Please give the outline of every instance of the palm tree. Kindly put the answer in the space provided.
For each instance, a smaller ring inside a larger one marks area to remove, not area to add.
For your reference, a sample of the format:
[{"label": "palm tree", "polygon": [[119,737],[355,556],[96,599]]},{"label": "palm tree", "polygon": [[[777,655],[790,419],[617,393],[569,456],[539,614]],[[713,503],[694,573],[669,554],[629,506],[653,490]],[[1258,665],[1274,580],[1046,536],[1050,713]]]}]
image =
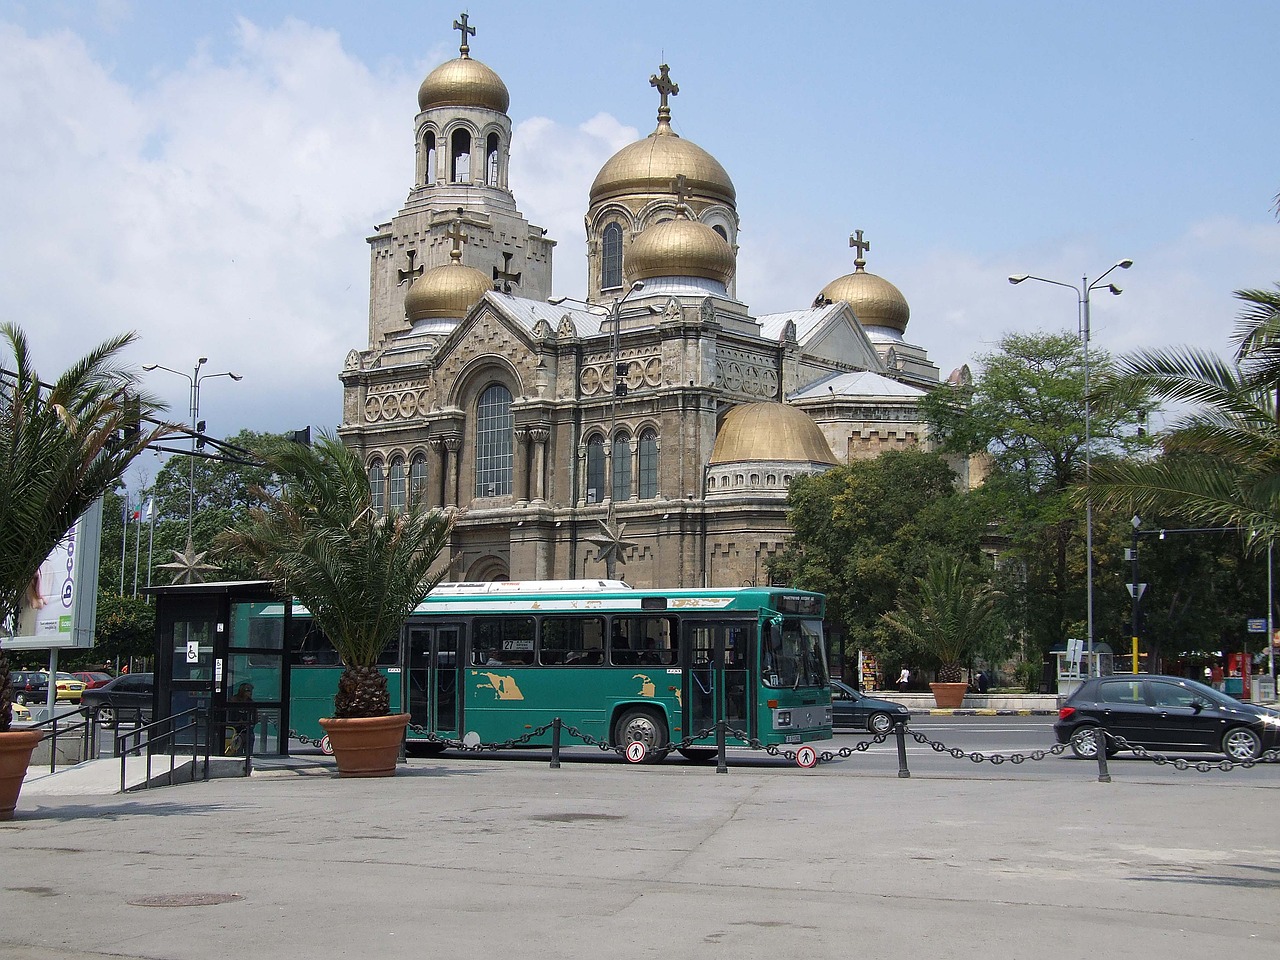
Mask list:
[{"label": "palm tree", "polygon": [[437,510],[429,510],[414,499],[405,510],[381,515],[374,507],[368,478],[360,458],[338,439],[326,433],[312,447],[291,441],[277,441],[258,450],[266,466],[284,482],[279,490],[255,489],[259,503],[250,508],[246,520],[218,536],[217,550],[247,559],[261,576],[274,582],[280,591],[299,600],[333,645],[344,665],[334,705],[336,718],[385,716],[391,712],[387,684],[376,665],[382,651],[399,637],[403,624],[417,605],[444,576],[445,570],[431,572],[451,533],[451,519]]},{"label": "palm tree", "polygon": [[901,633],[916,650],[939,661],[939,682],[954,683],[963,681],[963,668],[986,638],[995,622],[997,607],[1002,594],[989,584],[977,580],[960,560],[949,556],[937,556],[930,559],[924,576],[917,579],[917,590],[904,592],[895,611],[882,614],[884,621]]},{"label": "palm tree", "polygon": [[1207,351],[1188,348],[1147,351],[1119,361],[1118,371],[1125,385],[1139,384],[1160,399],[1193,405],[1193,411],[1175,423],[1164,444],[1165,455],[1150,462],[1132,461],[1101,464],[1095,468],[1092,496],[1102,505],[1160,510],[1210,524],[1239,527],[1253,546],[1264,544],[1280,530],[1280,284],[1275,291],[1256,289],[1235,291],[1235,296],[1244,303],[1232,338],[1238,347],[1231,362]]},{"label": "palm tree", "polygon": [[[27,338],[17,325],[1,324],[0,335],[10,351],[14,368],[0,374],[0,621],[10,637],[28,590],[46,557],[93,502],[115,486],[133,460],[155,439],[171,431],[166,425],[141,426],[162,408],[156,399],[137,390],[138,374],[120,363],[119,354],[137,339],[131,332],[104,341],[70,367],[51,386],[42,382],[32,363]],[[11,692],[7,657],[0,648],[0,732],[11,726]]]}]

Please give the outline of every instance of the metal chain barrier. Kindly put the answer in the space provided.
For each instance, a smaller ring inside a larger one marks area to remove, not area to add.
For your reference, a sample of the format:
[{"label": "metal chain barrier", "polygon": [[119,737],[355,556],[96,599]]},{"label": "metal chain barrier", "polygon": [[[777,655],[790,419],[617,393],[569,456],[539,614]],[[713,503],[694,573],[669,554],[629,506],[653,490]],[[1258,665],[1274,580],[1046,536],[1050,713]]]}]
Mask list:
[{"label": "metal chain barrier", "polygon": [[1054,744],[1047,750],[1035,750],[1025,754],[1021,753],[1002,754],[998,753],[989,754],[976,751],[967,751],[957,748],[949,747],[942,743],[931,739],[926,735],[911,729],[906,732],[919,743],[928,746],[938,753],[946,753],[956,759],[967,759],[975,763],[987,762],[997,765],[1007,762],[1017,765],[1029,761],[1042,761],[1051,756],[1059,756],[1068,749],[1069,744]]},{"label": "metal chain barrier", "polygon": [[1237,768],[1249,769],[1259,764],[1280,762],[1280,750],[1274,749],[1267,750],[1254,759],[1238,760],[1225,759],[1218,761],[1199,760],[1191,761],[1181,757],[1170,757],[1129,742],[1124,738],[1098,727],[1107,740],[1113,742],[1118,750],[1129,750],[1142,759],[1149,760],[1159,766],[1170,766],[1179,771],[1193,770],[1200,773],[1229,772]]}]

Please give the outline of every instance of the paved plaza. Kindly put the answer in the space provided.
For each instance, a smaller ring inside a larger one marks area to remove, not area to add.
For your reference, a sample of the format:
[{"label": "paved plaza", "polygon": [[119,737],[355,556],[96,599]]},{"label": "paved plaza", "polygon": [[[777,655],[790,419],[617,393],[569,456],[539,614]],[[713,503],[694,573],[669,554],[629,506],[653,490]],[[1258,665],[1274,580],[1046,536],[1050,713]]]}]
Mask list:
[{"label": "paved plaza", "polygon": [[[453,956],[518,958],[831,957],[1272,957],[1280,935],[1280,844],[1272,825],[1278,789],[1247,773],[1160,782],[1130,770],[1123,782],[1019,780],[1015,771],[996,777],[855,775],[832,763],[807,772],[782,764],[729,770],[674,764],[642,769],[615,762],[567,763],[557,770],[535,761],[445,758],[412,761],[392,780],[337,780],[325,764],[259,769],[251,779],[225,779],[123,795],[57,795],[44,786],[23,794],[15,821],[0,825],[0,958],[30,960],[106,957],[224,960],[227,956],[284,958]],[[148,906],[147,901],[226,900],[208,905]]]}]

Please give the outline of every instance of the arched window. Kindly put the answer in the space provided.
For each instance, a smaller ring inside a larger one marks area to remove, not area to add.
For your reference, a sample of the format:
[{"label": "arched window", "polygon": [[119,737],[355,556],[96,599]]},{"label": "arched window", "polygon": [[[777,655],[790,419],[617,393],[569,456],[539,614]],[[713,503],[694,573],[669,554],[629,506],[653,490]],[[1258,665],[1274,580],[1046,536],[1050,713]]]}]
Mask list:
[{"label": "arched window", "polygon": [[466,183],[470,181],[471,137],[468,130],[461,128],[455,130],[451,136],[451,167],[450,180],[454,183]]},{"label": "arched window", "polygon": [[426,484],[427,480],[427,463],[424,454],[416,454],[411,461],[409,480],[409,497],[413,503],[423,502],[427,500]]},{"label": "arched window", "polygon": [[728,237],[727,232],[722,225],[717,224],[713,226],[713,230],[717,233],[724,239],[728,242]]},{"label": "arched window", "polygon": [[368,471],[371,494],[371,504],[375,513],[382,514],[385,509],[385,491],[383,466],[381,461],[374,461],[370,466]]},{"label": "arched window", "polygon": [[424,153],[425,159],[424,184],[428,186],[433,185],[437,178],[437,152],[436,137],[434,131],[428,131],[424,139]]},{"label": "arched window", "polygon": [[587,504],[598,503],[603,500],[605,477],[604,441],[602,436],[595,434],[587,441],[586,466],[586,481],[585,500]]},{"label": "arched window", "polygon": [[616,222],[610,222],[604,229],[602,237],[601,282],[602,289],[621,287],[623,282],[622,265],[623,254],[622,247],[622,226]]},{"label": "arched window", "polygon": [[490,133],[487,139],[486,154],[486,183],[491,186],[498,186],[499,160],[499,139],[497,133]]},{"label": "arched window", "polygon": [[647,428],[641,435],[639,443],[639,498],[644,499],[652,499],[658,495],[658,445],[656,431]]},{"label": "arched window", "polygon": [[477,405],[475,471],[476,478],[475,495],[481,497],[510,495],[512,487],[513,461],[513,420],[511,408],[512,400],[511,393],[502,384],[493,384],[484,390]]},{"label": "arched window", "polygon": [[630,498],[631,488],[631,446],[629,437],[624,433],[620,432],[614,436],[612,451],[612,498],[616,501],[624,501]]},{"label": "arched window", "polygon": [[404,459],[397,457],[390,461],[388,472],[388,480],[389,494],[388,499],[389,513],[403,513],[406,505],[406,480]]}]

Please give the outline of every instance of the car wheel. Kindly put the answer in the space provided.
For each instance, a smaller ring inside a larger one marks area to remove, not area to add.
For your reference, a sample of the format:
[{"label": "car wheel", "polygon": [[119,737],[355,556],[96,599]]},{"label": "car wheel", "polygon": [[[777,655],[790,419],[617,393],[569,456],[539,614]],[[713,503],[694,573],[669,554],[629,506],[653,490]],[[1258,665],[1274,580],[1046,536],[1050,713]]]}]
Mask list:
[{"label": "car wheel", "polygon": [[634,708],[623,713],[615,727],[613,743],[625,749],[629,743],[640,742],[644,744],[646,749],[645,763],[657,763],[665,758],[668,751],[657,748],[668,743],[668,736],[665,721],[652,711],[639,708]]},{"label": "car wheel", "polygon": [[17,703],[24,706],[28,704],[29,700],[25,693],[18,692],[14,698]]},{"label": "car wheel", "polygon": [[1261,754],[1261,740],[1252,730],[1242,727],[1238,727],[1228,731],[1224,736],[1222,743],[1222,752],[1235,761],[1254,760]]},{"label": "car wheel", "polygon": [[[1076,758],[1086,760],[1097,760],[1100,738],[1106,737],[1097,725],[1090,724],[1078,728],[1073,734],[1070,743],[1073,754]],[[1108,751],[1109,756],[1113,751]]]},{"label": "car wheel", "polygon": [[115,725],[116,717],[114,708],[109,704],[100,704],[95,711],[95,717],[98,724],[105,727],[111,727]]},{"label": "car wheel", "polygon": [[894,723],[893,719],[888,713],[878,712],[872,714],[868,720],[868,729],[875,734],[885,734],[889,732],[893,729]]},{"label": "car wheel", "polygon": [[708,762],[716,758],[717,754],[717,749],[701,747],[692,747],[688,748],[680,748],[679,751],[681,755],[691,762],[698,763],[703,763]]}]

